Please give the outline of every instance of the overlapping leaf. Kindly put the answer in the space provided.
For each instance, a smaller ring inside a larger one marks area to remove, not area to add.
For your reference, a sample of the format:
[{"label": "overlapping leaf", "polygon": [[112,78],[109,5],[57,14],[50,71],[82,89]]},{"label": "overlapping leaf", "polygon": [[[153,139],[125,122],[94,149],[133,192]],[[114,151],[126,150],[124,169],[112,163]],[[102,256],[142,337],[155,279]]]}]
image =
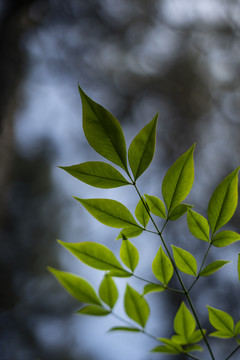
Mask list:
[{"label": "overlapping leaf", "polygon": [[135,290],[129,285],[127,283],[124,300],[125,311],[130,318],[135,321],[144,328],[149,315],[149,306],[146,300]]},{"label": "overlapping leaf", "polygon": [[209,242],[209,231],[210,231],[208,222],[206,218],[194,211],[189,208],[187,214],[187,220],[189,229],[192,234],[192,235],[201,240],[203,240]]},{"label": "overlapping leaf", "polygon": [[135,269],[138,263],[139,259],[139,254],[137,248],[128,240],[123,240],[121,245],[120,252],[120,257],[123,263],[133,272]]},{"label": "overlapping leaf", "polygon": [[186,342],[187,342],[189,338],[194,332],[196,327],[196,323],[194,317],[186,306],[184,302],[183,301],[174,319],[174,328],[175,332],[184,338]]},{"label": "overlapping leaf", "polygon": [[129,238],[136,237],[142,234],[143,230],[143,228],[134,226],[130,227],[129,227],[122,229],[116,239],[117,240],[121,239],[125,239]]},{"label": "overlapping leaf", "polygon": [[170,259],[169,258],[164,252],[161,246],[160,247],[153,261],[152,265],[152,269],[154,274],[157,279],[165,285],[167,285],[171,279],[173,275],[173,266]]},{"label": "overlapping leaf", "polygon": [[145,194],[146,201],[148,206],[150,210],[153,214],[162,218],[166,219],[166,213],[165,206],[161,199],[160,199],[157,197]]},{"label": "overlapping leaf", "polygon": [[192,254],[185,250],[180,248],[173,245],[172,246],[174,259],[177,267],[178,267],[179,270],[187,274],[195,276],[197,275],[197,264],[196,260]]},{"label": "overlapping leaf", "polygon": [[186,204],[179,204],[173,208],[169,214],[168,219],[172,221],[174,221],[178,219],[186,213],[188,209],[192,207],[192,205]]}]

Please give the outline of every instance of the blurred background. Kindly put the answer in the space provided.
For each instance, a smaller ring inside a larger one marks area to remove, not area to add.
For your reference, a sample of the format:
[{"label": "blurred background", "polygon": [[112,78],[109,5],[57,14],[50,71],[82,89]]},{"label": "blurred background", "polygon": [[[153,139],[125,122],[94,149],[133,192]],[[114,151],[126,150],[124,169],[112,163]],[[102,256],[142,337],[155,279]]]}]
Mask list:
[{"label": "blurred background", "polygon": [[[77,81],[89,96],[110,110],[120,120],[128,145],[139,130],[159,112],[156,155],[149,170],[138,180],[141,192],[161,197],[161,182],[166,171],[173,162],[195,142],[195,183],[187,202],[196,204],[195,210],[206,216],[207,205],[212,192],[218,183],[240,164],[240,0],[204,0],[200,1],[176,0],[87,0],[0,0],[0,261],[1,278],[0,301],[0,360],[121,360],[186,359],[183,357],[148,353],[157,343],[141,335],[106,332],[110,327],[123,324],[112,318],[87,318],[73,314],[80,307],[46,271],[47,265],[73,272],[87,278],[97,290],[103,274],[87,268],[56,244],[56,238],[70,242],[99,241],[118,253],[121,242],[115,240],[119,230],[106,227],[91,217],[72,197],[105,197],[120,200],[134,212],[138,199],[131,188],[104,190],[92,188],[72,178],[57,167],[102,158],[90,148],[84,136],[81,124],[81,104],[77,88]],[[224,248],[218,248],[210,254],[208,261],[216,259],[232,260],[225,269],[205,280],[201,278],[192,291],[192,296],[202,318],[203,326],[210,331],[205,303],[231,313],[236,321],[240,319],[239,294],[236,265],[239,243]],[[170,337],[173,333],[172,320],[182,300],[170,292],[146,295],[153,311],[146,330],[160,337]],[[167,226],[166,241],[185,248],[195,254],[200,263],[207,244],[192,237],[187,230],[185,217]],[[159,246],[158,238],[144,235],[132,240],[140,253],[140,263],[136,273],[151,279],[151,263]],[[212,339],[211,343],[217,359],[227,356],[236,346],[232,340],[221,341]],[[239,207],[227,228],[240,232]],[[116,282],[120,293],[124,292],[126,280],[117,278]],[[144,283],[130,279],[131,285],[140,292]],[[117,305],[117,312],[124,316],[121,295]],[[206,350],[201,356],[203,360],[210,359]],[[231,359],[240,359],[237,352]],[[193,280],[186,277],[186,284]]]}]

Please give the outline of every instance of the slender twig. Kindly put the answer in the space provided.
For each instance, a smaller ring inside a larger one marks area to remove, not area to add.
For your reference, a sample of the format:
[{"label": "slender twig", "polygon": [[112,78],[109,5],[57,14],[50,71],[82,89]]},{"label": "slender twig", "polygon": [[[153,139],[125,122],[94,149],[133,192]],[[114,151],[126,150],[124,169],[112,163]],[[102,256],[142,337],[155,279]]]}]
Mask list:
[{"label": "slender twig", "polygon": [[209,245],[204,257],[199,270],[198,273],[198,274],[195,279],[191,285],[188,290],[189,293],[190,291],[193,287],[199,278],[200,277],[200,273],[203,267],[207,257],[211,248],[212,244],[212,241]]},{"label": "slender twig", "polygon": [[184,294],[185,293],[181,290],[173,288],[170,288],[170,287],[159,284],[146,279],[134,274],[132,274],[132,276],[138,279],[148,283],[162,288],[163,287],[167,290]]},{"label": "slender twig", "polygon": [[226,357],[225,360],[227,360],[231,358],[233,354],[234,355],[240,348],[240,345],[239,345],[229,354],[230,355]]}]

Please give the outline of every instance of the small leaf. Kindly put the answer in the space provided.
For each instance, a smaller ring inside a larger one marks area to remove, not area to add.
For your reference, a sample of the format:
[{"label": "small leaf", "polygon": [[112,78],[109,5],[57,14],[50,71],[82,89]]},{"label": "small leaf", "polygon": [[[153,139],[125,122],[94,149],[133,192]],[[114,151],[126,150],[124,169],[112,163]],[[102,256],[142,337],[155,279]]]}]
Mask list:
[{"label": "small leaf", "polygon": [[102,307],[93,305],[88,305],[86,306],[85,306],[78,311],[77,310],[77,314],[89,315],[96,316],[104,316],[109,314],[111,312]]},{"label": "small leaf", "polygon": [[119,327],[113,327],[108,330],[109,332],[116,331],[120,331],[135,332],[141,332],[143,331],[137,328],[131,327],[117,326]]},{"label": "small leaf", "polygon": [[120,252],[120,257],[124,264],[133,272],[134,272],[139,260],[139,254],[137,248],[128,240],[123,240],[121,245]]},{"label": "small leaf", "polygon": [[240,234],[237,233],[233,231],[225,230],[227,231],[221,231],[219,232],[213,237],[212,242],[214,246],[219,247],[224,247],[229,245],[235,242],[240,240]]},{"label": "small leaf", "polygon": [[142,234],[143,230],[143,228],[134,226],[126,228],[125,228],[121,230],[116,240],[121,239],[125,239],[129,238],[136,237]]},{"label": "small leaf", "polygon": [[77,276],[70,273],[58,270],[51,267],[48,267],[48,269],[68,292],[79,301],[87,303],[101,306],[101,303],[94,290],[90,284],[85,280]]},{"label": "small leaf", "polygon": [[165,285],[167,285],[171,279],[173,275],[174,269],[173,271],[173,266],[170,259],[168,257],[164,252],[161,246],[160,247],[153,261],[152,265],[152,269],[154,274],[157,279]]},{"label": "small leaf", "polygon": [[107,275],[114,277],[131,277],[132,275],[133,274],[123,269],[118,269],[120,270],[112,270],[107,273]]},{"label": "small leaf", "polygon": [[99,221],[104,224],[111,227],[120,228],[126,227],[133,226],[139,227],[135,220],[128,209],[124,205],[117,201],[109,199],[82,199],[75,197],[74,198],[82,204],[89,213]]},{"label": "small leaf", "polygon": [[147,205],[145,200],[142,198],[141,198],[137,205],[135,212],[135,215],[137,219],[145,229],[148,223],[150,218],[149,214],[146,209]]},{"label": "small leaf", "polygon": [[[209,316],[209,320],[211,324],[215,329],[220,331],[220,333],[216,334],[219,336],[224,334],[228,335],[232,338],[234,331],[234,325],[233,318],[227,313],[221,310],[208,306]],[[225,335],[223,336],[226,337]]]},{"label": "small leaf", "polygon": [[240,320],[236,323],[234,331],[234,336],[236,336],[240,334]]},{"label": "small leaf", "polygon": [[165,206],[161,199],[160,199],[157,197],[145,194],[146,201],[149,208],[152,213],[157,216],[162,218],[166,219],[166,215]]},{"label": "small leaf", "polygon": [[147,124],[137,135],[133,140],[129,148],[128,155],[129,163],[135,180],[137,180],[148,167],[152,161],[155,149],[156,133],[156,128],[158,113],[149,124]]},{"label": "small leaf", "polygon": [[237,266],[238,274],[239,282],[240,280],[240,252],[238,255],[238,262]]},{"label": "small leaf", "polygon": [[118,298],[118,291],[114,281],[113,280],[110,275],[105,275],[100,285],[99,290],[99,295],[102,301],[108,305],[111,309],[113,308]]},{"label": "small leaf", "polygon": [[[189,336],[188,340],[188,344],[195,343],[199,342],[203,337],[202,333],[199,329],[195,331]],[[206,330],[202,329],[204,330],[202,330],[204,334],[206,334]]]},{"label": "small leaf", "polygon": [[67,172],[74,177],[87,184],[95,187],[108,189],[109,188],[114,188],[123,186],[131,184],[122,176],[122,174],[109,164],[102,162],[95,161],[91,161],[83,163],[76,165],[68,166],[62,167],[64,166],[58,166]]},{"label": "small leaf", "polygon": [[176,349],[172,349],[165,345],[162,345],[158,346],[152,349],[151,352],[167,353],[170,354],[178,354],[182,352],[181,350]]},{"label": "small leaf", "polygon": [[161,292],[165,290],[165,287],[161,285],[153,284],[149,283],[151,284],[148,284],[144,286],[144,290],[142,296],[152,292]]},{"label": "small leaf", "polygon": [[194,179],[194,172],[193,153],[195,144],[178,159],[176,161],[170,168],[167,172],[163,180],[162,187],[162,191],[163,197],[169,213],[173,209],[185,199],[189,193],[192,187]]},{"label": "small leaf", "polygon": [[209,223],[213,234],[224,225],[231,219],[236,209],[238,201],[238,174],[239,168],[238,168],[227,176],[217,187],[213,193],[208,205],[208,213]]},{"label": "small leaf", "polygon": [[168,217],[169,220],[174,221],[178,219],[186,213],[188,209],[192,207],[192,205],[186,204],[180,204],[178,205],[172,209]]},{"label": "small leaf", "polygon": [[139,324],[144,328],[149,315],[149,306],[146,300],[135,290],[129,285],[127,284],[124,301],[125,310],[128,316]]},{"label": "small leaf", "polygon": [[60,241],[58,242],[68,250],[80,260],[89,266],[101,270],[124,270],[123,268],[115,256],[112,251],[105,246],[104,245],[92,242],[72,243],[68,243]]},{"label": "small leaf", "polygon": [[217,271],[226,264],[230,262],[228,261],[220,260],[216,260],[218,261],[215,261],[206,266],[199,274],[201,276],[208,276],[212,274]]},{"label": "small leaf", "polygon": [[189,229],[192,234],[192,235],[201,240],[203,240],[209,242],[209,225],[207,219],[205,218],[201,215],[194,211],[190,209],[188,209],[187,216],[187,220]]},{"label": "small leaf", "polygon": [[217,330],[217,331],[210,333],[209,336],[220,338],[232,338],[233,336],[233,334],[232,334],[227,331]]},{"label": "small leaf", "polygon": [[181,345],[173,340],[173,339],[162,338],[158,338],[158,340],[159,340],[163,343],[164,343],[167,348],[172,351],[172,353],[178,354],[179,353],[183,352],[183,349]]},{"label": "small leaf", "polygon": [[203,351],[203,348],[199,345],[195,344],[197,345],[190,345],[185,348],[185,352],[188,353],[194,351]]},{"label": "small leaf", "polygon": [[196,325],[195,319],[189,310],[186,306],[184,302],[183,301],[174,319],[174,330],[175,330],[177,334],[181,335],[187,341],[189,340],[188,339],[193,333],[195,331]]},{"label": "small leaf", "polygon": [[95,151],[107,159],[119,166],[125,170],[127,170],[126,147],[125,138],[120,124],[116,118],[107,110],[103,107],[95,102],[86,95],[79,86],[79,91],[81,98],[82,102],[83,120],[83,129],[86,137],[89,143]]},{"label": "small leaf", "polygon": [[197,275],[197,264],[196,260],[192,254],[185,250],[180,248],[173,245],[172,246],[174,259],[177,267],[178,267],[179,270],[187,274],[195,276]]}]

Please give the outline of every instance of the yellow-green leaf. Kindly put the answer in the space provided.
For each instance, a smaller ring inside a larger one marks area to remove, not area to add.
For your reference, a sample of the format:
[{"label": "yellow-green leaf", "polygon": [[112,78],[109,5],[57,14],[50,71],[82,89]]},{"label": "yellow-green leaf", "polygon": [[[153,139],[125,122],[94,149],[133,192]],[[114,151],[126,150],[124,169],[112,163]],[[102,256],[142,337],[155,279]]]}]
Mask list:
[{"label": "yellow-green leaf", "polygon": [[167,285],[171,279],[173,275],[174,269],[173,271],[173,266],[170,259],[169,258],[164,252],[161,246],[160,247],[153,261],[152,265],[152,269],[154,274],[157,279],[165,285]]},{"label": "yellow-green leaf", "polygon": [[184,302],[182,302],[180,307],[174,319],[174,329],[176,333],[182,336],[185,340],[186,341],[188,341],[189,337],[194,333],[196,327],[196,323],[194,317],[186,306]]},{"label": "yellow-green leaf", "polygon": [[126,292],[125,290],[124,304],[125,310],[127,314],[131,319],[135,321],[144,328],[150,312],[148,303],[147,302],[140,294],[129,285],[127,283]]},{"label": "yellow-green leaf", "polygon": [[166,219],[166,215],[165,206],[161,199],[160,199],[157,197],[145,194],[146,201],[148,206],[150,210],[153,214],[162,218]]},{"label": "yellow-green leaf", "polygon": [[120,257],[123,263],[133,272],[135,269],[138,263],[139,259],[139,254],[137,248],[128,240],[123,240],[121,245],[120,252]]},{"label": "yellow-green leaf", "polygon": [[187,220],[189,229],[192,234],[192,235],[201,240],[203,240],[209,242],[209,231],[210,231],[208,222],[206,218],[194,211],[189,208],[187,212]]},{"label": "yellow-green leaf", "polygon": [[77,311],[77,314],[89,315],[96,316],[105,316],[109,314],[111,312],[106,309],[102,307],[94,305],[87,305]]},{"label": "yellow-green leaf", "polygon": [[105,275],[100,285],[99,290],[99,295],[102,301],[107,304],[110,308],[113,308],[118,298],[118,291],[115,283],[111,277],[112,276],[106,275]]},{"label": "yellow-green leaf", "polygon": [[145,200],[142,198],[141,198],[138,203],[135,210],[135,215],[137,219],[145,229],[149,221],[150,217],[148,212],[146,208],[147,208],[147,204]]},{"label": "yellow-green leaf", "polygon": [[226,231],[221,231],[219,232],[213,237],[212,242],[214,246],[219,247],[224,247],[229,245],[235,242],[240,240],[240,234],[239,234],[236,232],[228,230],[224,230]]},{"label": "yellow-green leaf", "polygon": [[195,276],[197,275],[197,264],[196,260],[192,254],[185,250],[180,248],[173,245],[172,246],[174,259],[177,267],[178,267],[179,270],[187,274]]}]

